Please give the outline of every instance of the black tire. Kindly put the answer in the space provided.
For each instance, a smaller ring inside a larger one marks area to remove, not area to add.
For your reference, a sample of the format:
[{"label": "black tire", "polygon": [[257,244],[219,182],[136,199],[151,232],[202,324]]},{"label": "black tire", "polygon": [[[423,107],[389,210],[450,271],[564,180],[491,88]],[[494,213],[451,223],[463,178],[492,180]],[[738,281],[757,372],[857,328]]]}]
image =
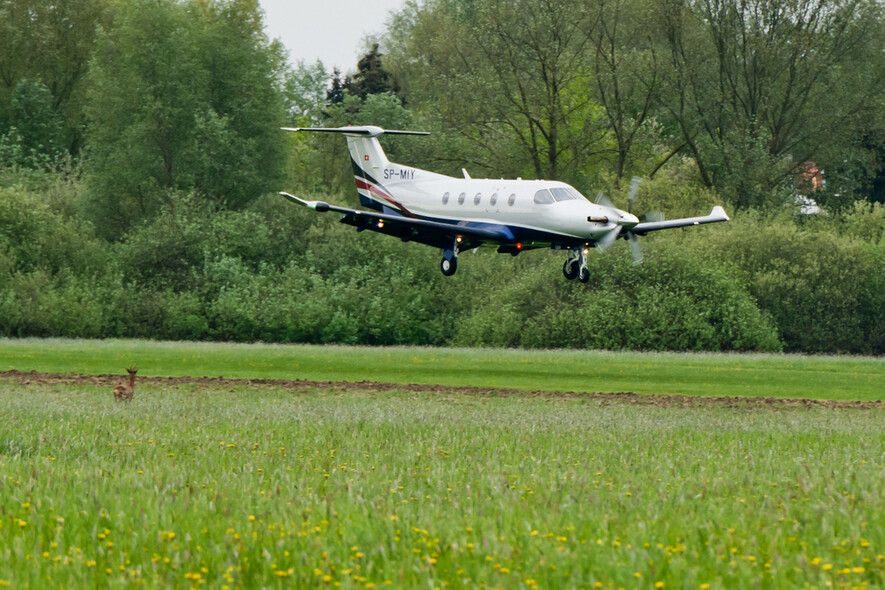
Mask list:
[{"label": "black tire", "polygon": [[441,262],[440,267],[442,274],[446,276],[450,276],[454,275],[457,269],[457,258],[453,257],[450,259],[444,257]]},{"label": "black tire", "polygon": [[579,274],[578,279],[581,283],[585,283],[589,282],[590,276],[589,270],[585,267],[581,268]]},{"label": "black tire", "polygon": [[564,277],[568,280],[574,280],[578,275],[579,270],[578,259],[570,259],[566,260],[563,266],[563,273]]}]

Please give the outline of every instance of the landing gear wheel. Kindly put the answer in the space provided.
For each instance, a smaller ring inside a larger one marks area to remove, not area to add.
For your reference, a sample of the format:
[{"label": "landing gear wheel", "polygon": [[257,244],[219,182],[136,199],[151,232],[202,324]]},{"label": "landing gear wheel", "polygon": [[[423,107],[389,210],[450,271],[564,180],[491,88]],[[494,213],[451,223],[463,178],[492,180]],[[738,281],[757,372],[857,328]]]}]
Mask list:
[{"label": "landing gear wheel", "polygon": [[579,270],[578,259],[569,259],[564,263],[563,270],[564,277],[568,280],[573,280],[578,276]]},{"label": "landing gear wheel", "polygon": [[582,267],[579,272],[578,279],[581,283],[585,283],[589,282],[590,276],[589,270],[585,267]]},{"label": "landing gear wheel", "polygon": [[441,272],[446,276],[450,276],[454,275],[457,269],[457,258],[452,257],[451,259],[447,258],[443,258],[440,265]]}]

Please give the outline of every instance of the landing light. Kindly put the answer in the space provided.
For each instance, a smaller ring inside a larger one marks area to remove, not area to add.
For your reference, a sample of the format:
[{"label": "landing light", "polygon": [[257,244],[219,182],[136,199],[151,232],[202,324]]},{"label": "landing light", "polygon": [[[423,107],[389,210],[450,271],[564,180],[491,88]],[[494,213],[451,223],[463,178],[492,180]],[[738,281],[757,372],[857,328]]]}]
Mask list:
[{"label": "landing light", "polygon": [[462,242],[462,238],[461,236],[457,236],[456,239],[456,243],[460,243]]},{"label": "landing light", "polygon": [[377,224],[378,229],[383,228],[384,224],[383,220],[379,220]]},{"label": "landing light", "polygon": [[589,249],[585,248],[584,250],[583,248],[583,253],[585,256],[589,254]]}]

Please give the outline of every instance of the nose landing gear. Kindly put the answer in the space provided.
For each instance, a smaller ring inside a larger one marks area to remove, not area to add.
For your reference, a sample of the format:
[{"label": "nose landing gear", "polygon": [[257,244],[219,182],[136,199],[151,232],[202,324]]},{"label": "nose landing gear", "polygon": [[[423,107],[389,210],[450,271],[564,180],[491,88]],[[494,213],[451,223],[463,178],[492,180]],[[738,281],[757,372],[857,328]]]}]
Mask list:
[{"label": "nose landing gear", "polygon": [[582,248],[579,249],[571,249],[565,262],[563,268],[563,274],[567,280],[572,280],[576,278],[583,283],[588,283],[590,276],[587,264],[587,251]]}]

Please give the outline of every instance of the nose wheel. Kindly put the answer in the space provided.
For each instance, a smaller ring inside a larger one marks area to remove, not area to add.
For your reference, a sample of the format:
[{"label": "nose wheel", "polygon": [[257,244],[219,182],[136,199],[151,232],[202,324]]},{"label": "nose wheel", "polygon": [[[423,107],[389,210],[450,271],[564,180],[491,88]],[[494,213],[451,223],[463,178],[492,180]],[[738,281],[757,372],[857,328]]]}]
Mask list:
[{"label": "nose wheel", "polygon": [[576,278],[583,283],[589,282],[590,274],[587,265],[587,257],[584,249],[573,249],[569,251],[568,257],[563,266],[563,274],[567,280],[572,280]]}]

